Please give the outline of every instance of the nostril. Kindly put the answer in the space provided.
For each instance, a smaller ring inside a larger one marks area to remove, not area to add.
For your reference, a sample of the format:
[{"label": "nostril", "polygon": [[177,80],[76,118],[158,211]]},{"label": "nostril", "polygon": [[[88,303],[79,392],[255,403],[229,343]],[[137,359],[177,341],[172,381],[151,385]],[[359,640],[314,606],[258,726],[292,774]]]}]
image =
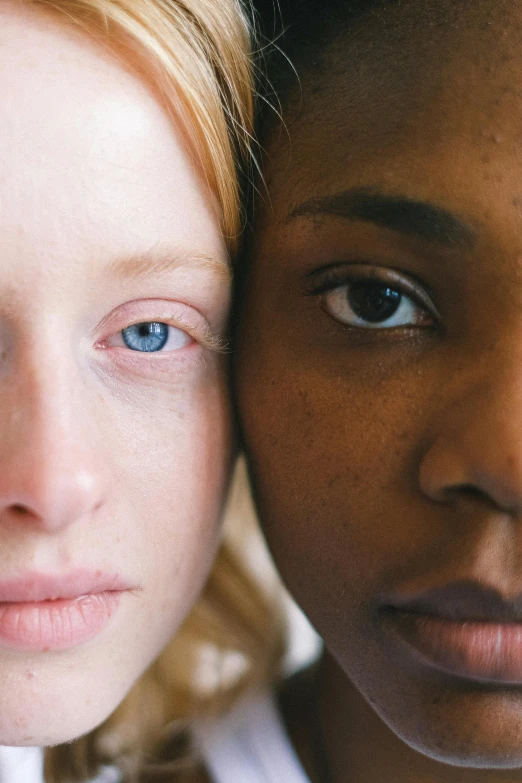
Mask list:
[{"label": "nostril", "polygon": [[24,506],[20,504],[15,504],[11,506],[11,511],[15,514],[21,516],[25,516],[29,514],[30,513],[28,509]]},{"label": "nostril", "polygon": [[471,484],[464,484],[457,487],[453,490],[456,494],[460,494],[472,498],[483,500],[487,498],[486,493],[482,491],[475,486]]},{"label": "nostril", "polygon": [[473,484],[461,484],[447,489],[444,494],[447,501],[454,501],[459,499],[467,499],[473,501],[475,501],[492,506],[496,509],[500,509],[500,506],[492,496]]}]

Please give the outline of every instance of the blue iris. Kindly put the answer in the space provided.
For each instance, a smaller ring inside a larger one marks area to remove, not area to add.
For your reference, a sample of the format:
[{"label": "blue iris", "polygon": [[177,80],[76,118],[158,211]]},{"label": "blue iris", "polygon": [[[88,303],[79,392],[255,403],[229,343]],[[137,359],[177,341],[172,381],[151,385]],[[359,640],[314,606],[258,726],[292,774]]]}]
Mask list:
[{"label": "blue iris", "polygon": [[154,322],[145,322],[130,326],[122,331],[122,335],[125,345],[132,350],[144,352],[155,352],[161,350],[165,345],[168,339],[169,333],[169,327],[167,324]]}]

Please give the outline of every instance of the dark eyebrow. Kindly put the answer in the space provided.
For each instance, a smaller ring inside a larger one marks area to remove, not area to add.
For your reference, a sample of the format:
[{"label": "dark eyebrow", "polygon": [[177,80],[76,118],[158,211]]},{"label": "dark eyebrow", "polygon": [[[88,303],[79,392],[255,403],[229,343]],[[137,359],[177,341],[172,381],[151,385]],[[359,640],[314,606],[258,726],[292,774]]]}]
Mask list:
[{"label": "dark eyebrow", "polygon": [[463,247],[468,249],[474,244],[475,232],[471,226],[455,215],[435,205],[426,202],[418,201],[399,195],[389,195],[367,188],[356,188],[325,196],[310,199],[296,206],[289,214],[287,222],[302,216],[309,216],[313,217],[330,216],[346,219],[356,219],[373,223],[380,226],[450,248]]}]

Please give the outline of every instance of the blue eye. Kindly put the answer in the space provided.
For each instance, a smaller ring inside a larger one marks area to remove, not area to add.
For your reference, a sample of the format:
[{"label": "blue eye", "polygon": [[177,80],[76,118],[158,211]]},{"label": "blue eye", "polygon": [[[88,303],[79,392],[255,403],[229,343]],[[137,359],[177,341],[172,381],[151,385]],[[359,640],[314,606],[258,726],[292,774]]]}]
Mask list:
[{"label": "blue eye", "polygon": [[167,343],[169,336],[169,327],[166,323],[150,322],[145,322],[126,327],[121,333],[124,343],[130,350],[145,352],[156,352],[161,350]]},{"label": "blue eye", "polygon": [[128,326],[110,337],[107,342],[107,347],[123,348],[142,353],[175,352],[189,346],[193,341],[192,337],[185,330],[163,322],[147,321]]}]

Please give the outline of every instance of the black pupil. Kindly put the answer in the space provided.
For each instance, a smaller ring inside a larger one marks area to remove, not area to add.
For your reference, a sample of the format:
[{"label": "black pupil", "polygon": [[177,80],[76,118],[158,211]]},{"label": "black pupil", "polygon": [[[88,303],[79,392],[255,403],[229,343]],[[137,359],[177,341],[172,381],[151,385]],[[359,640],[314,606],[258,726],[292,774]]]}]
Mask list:
[{"label": "black pupil", "polygon": [[349,287],[348,295],[349,303],[356,316],[366,321],[376,323],[386,320],[395,314],[400,304],[402,296],[400,292],[383,284],[369,281],[357,281],[352,283]]},{"label": "black pupil", "polygon": [[142,323],[137,326],[137,329],[139,336],[144,338],[149,336],[154,333],[155,324],[149,323]]}]

